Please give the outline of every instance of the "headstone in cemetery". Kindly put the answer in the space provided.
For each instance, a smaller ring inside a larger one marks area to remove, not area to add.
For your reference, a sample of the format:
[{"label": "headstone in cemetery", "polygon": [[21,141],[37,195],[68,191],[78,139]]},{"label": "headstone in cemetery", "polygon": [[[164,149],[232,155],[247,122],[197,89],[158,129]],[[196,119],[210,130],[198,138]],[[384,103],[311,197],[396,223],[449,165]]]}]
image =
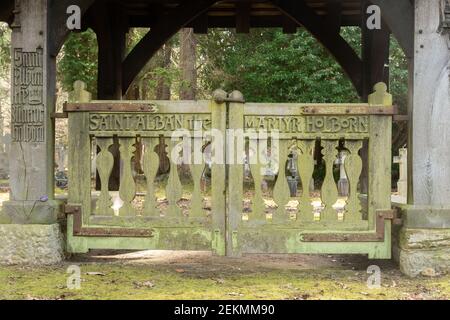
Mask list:
[{"label": "headstone in cemetery", "polygon": [[8,179],[9,175],[9,155],[10,145],[11,139],[9,134],[5,135],[0,135],[0,179]]},{"label": "headstone in cemetery", "polygon": [[339,195],[343,197],[347,197],[349,194],[349,186],[348,179],[345,168],[345,163],[346,153],[344,152],[340,152],[339,157],[336,162],[336,165],[339,165],[340,177],[339,181],[338,182],[338,187]]},{"label": "headstone in cemetery", "polygon": [[68,151],[66,146],[62,145],[58,145],[55,149],[56,149],[56,159],[57,171],[61,172],[65,172],[67,167],[68,167]]},{"label": "headstone in cemetery", "polygon": [[399,164],[399,180],[397,184],[398,192],[398,196],[405,199],[407,198],[408,186],[407,176],[408,164],[407,160],[408,154],[408,152],[406,148],[401,148],[399,151],[399,156],[395,157],[394,158],[394,163]]}]

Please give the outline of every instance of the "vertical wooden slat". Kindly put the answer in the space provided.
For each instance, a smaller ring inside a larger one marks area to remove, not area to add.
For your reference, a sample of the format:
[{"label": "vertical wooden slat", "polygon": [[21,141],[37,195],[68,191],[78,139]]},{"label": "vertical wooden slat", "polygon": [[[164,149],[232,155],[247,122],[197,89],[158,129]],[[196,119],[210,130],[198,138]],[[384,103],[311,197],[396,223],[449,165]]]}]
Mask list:
[{"label": "vertical wooden slat", "polygon": [[314,151],[315,141],[311,140],[298,141],[298,148],[300,152],[298,156],[298,166],[299,174],[302,184],[302,194],[300,198],[299,205],[299,212],[296,220],[305,221],[314,221],[314,216],[312,202],[311,204],[310,192],[309,192],[311,180],[313,178],[314,168]]},{"label": "vertical wooden slat", "polygon": [[147,186],[147,190],[145,199],[143,215],[145,216],[158,217],[159,213],[156,209],[156,198],[155,194],[154,181],[157,174],[160,162],[158,154],[155,149],[159,142],[159,138],[142,138],[143,146],[144,144],[145,152],[143,158],[143,169],[146,179]]},{"label": "vertical wooden slat", "polygon": [[123,164],[123,171],[120,184],[119,193],[120,197],[123,202],[123,206],[119,210],[119,216],[135,216],[136,212],[132,205],[132,201],[133,201],[136,195],[136,184],[133,177],[132,170],[132,159],[134,155],[136,142],[135,138],[119,138],[121,160]]},{"label": "vertical wooden slat", "polygon": [[[265,203],[262,192],[262,175],[261,170],[262,168],[261,161],[259,158],[260,153],[258,149],[256,150],[250,150],[249,153],[251,152],[249,159],[250,168],[254,183],[254,187],[255,193],[253,197],[252,202],[251,212],[249,215],[249,220],[253,220],[266,221],[266,208]],[[264,145],[263,141],[259,141],[259,146]],[[251,142],[250,145],[256,145],[255,140],[252,144]],[[264,144],[267,145],[267,139]]]},{"label": "vertical wooden slat", "polygon": [[166,196],[169,204],[167,209],[166,216],[169,217],[182,217],[182,211],[178,205],[178,201],[182,198],[182,187],[179,176],[178,171],[177,161],[174,150],[177,146],[178,142],[171,140],[169,143],[169,148],[170,168],[169,177],[166,189]]},{"label": "vertical wooden slat", "polygon": [[345,208],[344,221],[358,221],[362,220],[362,209],[357,188],[361,175],[363,164],[361,157],[359,156],[359,152],[363,146],[363,141],[349,140],[345,142],[345,146],[350,153],[350,154],[345,157],[344,165],[347,176],[349,183],[349,195],[347,203]]},{"label": "vertical wooden slat", "polygon": [[101,184],[101,192],[97,204],[95,212],[96,215],[100,215],[109,216],[114,215],[114,210],[112,209],[112,205],[111,196],[109,192],[109,179],[113,168],[114,162],[114,156],[110,153],[109,148],[113,143],[113,138],[96,138],[97,146],[101,149],[97,156],[96,162],[96,166],[98,171]]},{"label": "vertical wooden slat", "polygon": [[325,207],[321,214],[320,221],[337,221],[338,217],[337,213],[333,206],[338,200],[338,191],[336,183],[334,179],[333,170],[335,162],[337,158],[338,152],[337,148],[340,142],[336,140],[322,140],[322,148],[323,146],[322,154],[323,154],[326,167],[326,176],[325,176],[321,191],[321,198],[323,203]]},{"label": "vertical wooden slat", "polygon": [[196,126],[192,146],[191,164],[190,167],[192,177],[194,185],[193,190],[191,201],[191,206],[190,210],[189,217],[204,217],[203,206],[203,197],[201,191],[201,183],[202,175],[204,168],[203,157],[198,157],[202,153],[203,141],[203,137],[199,136],[201,128],[201,122],[200,126]]},{"label": "vertical wooden slat", "polygon": [[290,191],[286,175],[286,165],[288,158],[289,146],[289,141],[285,140],[279,140],[279,147],[278,154],[279,164],[278,175],[273,192],[273,196],[274,200],[278,207],[273,217],[273,222],[284,222],[289,221],[289,215],[287,214],[285,206],[287,205],[290,199]]},{"label": "vertical wooden slat", "polygon": [[[233,150],[228,149],[234,157],[228,165],[228,190],[229,194],[228,199],[227,250],[227,256],[240,256],[239,244],[239,240],[238,228],[242,222],[243,204],[243,193],[244,166],[242,163],[243,150],[238,150],[237,146],[238,144],[234,134],[237,131],[234,131],[232,136],[234,141],[226,141],[226,146],[232,146]],[[231,130],[242,130],[244,123],[244,103],[234,102],[229,104],[229,115],[228,128]],[[239,92],[236,91],[231,94],[232,99],[236,101],[243,100],[243,95]]]},{"label": "vertical wooden slat", "polygon": [[[226,172],[225,159],[216,159],[218,154],[225,156],[225,144],[223,140],[219,145],[213,138],[211,152],[212,159],[211,178],[211,188],[212,226],[212,235],[213,233],[212,249],[215,255],[224,256],[226,252]],[[217,133],[222,133],[222,138],[226,128],[227,115],[226,104],[222,101],[226,98],[226,94],[223,90],[218,90],[214,93],[214,97],[218,101],[212,100],[210,104],[212,117],[212,129]]]}]

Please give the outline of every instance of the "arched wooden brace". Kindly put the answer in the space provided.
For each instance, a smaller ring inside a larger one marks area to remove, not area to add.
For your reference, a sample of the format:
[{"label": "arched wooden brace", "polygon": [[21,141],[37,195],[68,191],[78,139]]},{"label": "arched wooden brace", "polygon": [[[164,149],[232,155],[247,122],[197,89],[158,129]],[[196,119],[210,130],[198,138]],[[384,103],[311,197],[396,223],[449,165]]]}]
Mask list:
[{"label": "arched wooden brace", "polygon": [[[54,0],[49,2],[49,12],[50,22],[52,27],[49,30],[50,33],[49,50],[51,56],[56,57],[60,51],[68,35],[71,31],[67,27],[66,23],[68,18],[67,9],[70,5],[76,5],[80,7],[82,15],[83,16],[96,0]],[[84,19],[82,19],[82,24],[84,24]]]},{"label": "arched wooden brace", "polygon": [[382,18],[386,23],[399,43],[408,59],[412,59],[414,56],[414,21],[415,17],[414,11],[414,7],[411,0],[398,0],[394,1],[390,0],[369,0],[374,4],[378,5],[381,9]]},{"label": "arched wooden brace", "polygon": [[2,0],[0,3],[0,21],[3,21],[9,23],[9,24],[12,23],[13,18],[14,0]]},{"label": "arched wooden brace", "polygon": [[272,2],[286,15],[304,27],[332,54],[348,76],[356,89],[359,95],[362,96],[362,61],[353,49],[338,32],[338,30],[332,21],[324,19],[316,14],[314,10],[311,8],[302,0],[293,1],[289,0],[273,0]]},{"label": "arched wooden brace", "polygon": [[125,94],[135,78],[146,64],[157,51],[166,42],[182,28],[208,10],[218,0],[205,0],[197,1],[185,0],[172,15],[165,14],[161,15],[156,26],[151,29],[127,56],[123,63],[123,77],[122,86],[123,94]]}]

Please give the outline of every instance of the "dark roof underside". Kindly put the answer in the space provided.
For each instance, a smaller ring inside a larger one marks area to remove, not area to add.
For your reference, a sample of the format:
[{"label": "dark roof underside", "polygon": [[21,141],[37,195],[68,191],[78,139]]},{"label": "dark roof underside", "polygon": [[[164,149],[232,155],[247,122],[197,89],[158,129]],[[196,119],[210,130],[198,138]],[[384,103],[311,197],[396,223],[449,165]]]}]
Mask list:
[{"label": "dark roof underside", "polygon": [[[231,28],[236,26],[236,22],[239,16],[250,21],[250,27],[282,27],[286,25],[286,17],[270,1],[264,0],[250,0],[246,1],[238,0],[228,0],[226,1],[221,1],[210,8],[207,13],[195,21],[190,23],[189,27],[194,27],[201,20],[204,24],[207,20],[207,26],[210,28],[217,28],[224,27]],[[162,14],[176,11],[180,1],[174,0],[119,0],[120,5],[124,10],[128,19],[129,27],[152,27],[152,25]],[[330,15],[339,17],[341,26],[359,26],[361,22],[361,0],[306,0],[306,2],[318,15],[323,17]]]}]

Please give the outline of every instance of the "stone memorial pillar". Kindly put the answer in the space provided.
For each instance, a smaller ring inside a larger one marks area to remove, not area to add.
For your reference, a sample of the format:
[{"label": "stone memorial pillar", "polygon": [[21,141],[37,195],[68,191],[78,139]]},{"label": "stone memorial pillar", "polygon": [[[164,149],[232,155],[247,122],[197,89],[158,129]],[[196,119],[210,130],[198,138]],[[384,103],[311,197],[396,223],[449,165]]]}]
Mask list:
[{"label": "stone memorial pillar", "polygon": [[409,111],[411,132],[408,148],[409,173],[408,204],[403,211],[403,227],[400,233],[399,254],[400,266],[403,272],[411,276],[423,275],[432,275],[450,271],[450,132],[448,123],[450,116],[450,7],[448,0],[415,0],[415,29],[413,87],[412,106]]},{"label": "stone memorial pillar", "polygon": [[51,118],[55,108],[56,57],[49,54],[49,37],[51,25],[48,12],[49,0],[15,0],[14,21],[11,26],[12,30],[12,43],[11,53],[12,57],[11,106],[11,147],[9,155],[10,171],[10,201],[4,203],[0,217],[0,263],[32,263],[46,264],[59,262],[63,258],[61,235],[57,220],[61,205],[54,198],[54,122]]}]

